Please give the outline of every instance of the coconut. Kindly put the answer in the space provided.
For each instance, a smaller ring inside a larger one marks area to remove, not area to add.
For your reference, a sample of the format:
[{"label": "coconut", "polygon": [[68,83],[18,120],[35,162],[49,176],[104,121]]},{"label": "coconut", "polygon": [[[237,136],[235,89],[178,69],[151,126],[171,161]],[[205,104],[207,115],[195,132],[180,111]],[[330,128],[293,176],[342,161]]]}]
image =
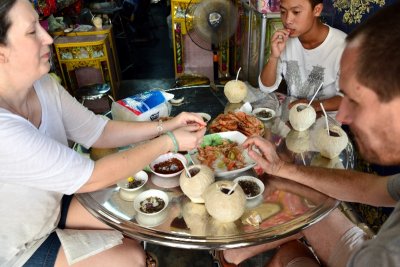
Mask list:
[{"label": "coconut", "polygon": [[212,217],[221,222],[232,222],[236,220],[241,217],[245,209],[246,197],[241,187],[237,186],[229,196],[228,194],[229,190],[235,185],[232,181],[227,181],[223,180],[214,183],[207,187],[203,194],[203,197],[205,201],[205,206],[208,212]]},{"label": "coconut", "polygon": [[225,106],[224,112],[225,114],[231,111],[233,112],[237,112],[235,111],[241,108],[240,107],[244,104],[241,102],[239,103],[227,103]]},{"label": "coconut", "polygon": [[237,80],[232,80],[228,82],[227,82],[224,87],[224,93],[230,103],[238,103],[242,101],[246,98],[247,94],[247,87],[245,83],[241,81]]},{"label": "coconut", "polygon": [[307,130],[315,121],[316,119],[316,113],[313,107],[311,106],[307,107],[307,104],[302,103],[298,103],[291,108],[289,112],[289,120],[294,130],[301,131]]},{"label": "coconut", "polygon": [[342,128],[336,125],[334,125],[329,127],[330,134],[328,134],[326,128],[321,127],[316,133],[315,144],[314,144],[322,156],[332,159],[340,155],[341,151],[345,149],[348,143],[348,139],[347,135]]},{"label": "coconut", "polygon": [[205,206],[202,204],[198,204],[188,201],[183,206],[182,215],[187,226],[190,230],[191,235],[195,235],[204,236],[206,232],[206,225],[210,217],[206,210]]},{"label": "coconut", "polygon": [[308,130],[302,131],[301,132],[293,130],[290,130],[285,139],[286,147],[291,151],[295,153],[302,153],[310,150],[310,135]]},{"label": "coconut", "polygon": [[179,183],[180,181],[180,186],[184,194],[190,198],[192,202],[197,203],[204,203],[204,199],[202,197],[204,190],[211,184],[215,181],[214,171],[205,165],[194,165],[187,168],[191,174],[197,173],[191,177],[188,177],[185,171],[181,173]]},{"label": "coconut", "polygon": [[207,225],[206,230],[207,228],[207,233],[212,236],[220,236],[235,235],[239,233],[239,231],[237,225],[233,222],[222,222],[213,218],[212,218],[208,221]]},{"label": "coconut", "polygon": [[336,157],[331,159],[324,157],[320,154],[316,154],[312,159],[310,163],[310,166],[322,167],[326,168],[335,169],[344,169],[343,163],[341,161],[339,157]]}]

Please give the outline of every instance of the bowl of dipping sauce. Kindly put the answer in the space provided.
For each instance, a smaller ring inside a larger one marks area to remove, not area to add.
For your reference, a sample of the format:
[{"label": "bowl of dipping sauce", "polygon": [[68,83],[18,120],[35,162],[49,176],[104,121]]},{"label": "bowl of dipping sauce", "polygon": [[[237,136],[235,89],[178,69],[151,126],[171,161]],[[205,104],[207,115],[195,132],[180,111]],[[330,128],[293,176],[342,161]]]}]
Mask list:
[{"label": "bowl of dipping sauce", "polygon": [[267,108],[257,108],[252,111],[252,114],[258,118],[259,119],[263,121],[267,121],[275,117],[275,113],[276,114],[274,110]]},{"label": "bowl of dipping sauce", "polygon": [[251,176],[241,176],[234,179],[233,182],[238,183],[238,184],[243,190],[246,196],[246,199],[249,200],[255,199],[263,193],[265,189],[263,182],[259,179],[255,177]]},{"label": "bowl of dipping sauce", "polygon": [[167,211],[167,207],[169,203],[169,198],[167,194],[163,191],[155,189],[151,189],[145,191],[141,193],[135,198],[134,203],[134,208],[137,213],[136,215],[136,219],[139,224],[147,226],[155,226],[161,224],[166,218],[168,214]]},{"label": "bowl of dipping sauce", "polygon": [[141,171],[125,179],[118,181],[117,184],[118,185],[120,189],[119,190],[120,197],[124,200],[129,201],[133,201],[138,194],[143,191],[144,187],[148,180],[148,175],[145,171]]},{"label": "bowl of dipping sauce", "polygon": [[186,166],[187,162],[187,159],[182,154],[176,153],[168,153],[160,156],[152,162],[149,166],[150,170],[156,175],[162,177],[168,178],[170,177],[174,177],[181,174],[180,173],[184,170],[184,163]]}]

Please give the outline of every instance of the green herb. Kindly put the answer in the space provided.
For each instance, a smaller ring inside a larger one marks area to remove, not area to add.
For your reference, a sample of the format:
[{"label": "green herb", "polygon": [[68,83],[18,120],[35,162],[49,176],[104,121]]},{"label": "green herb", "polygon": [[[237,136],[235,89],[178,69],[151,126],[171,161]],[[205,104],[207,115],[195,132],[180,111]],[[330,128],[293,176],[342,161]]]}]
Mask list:
[{"label": "green herb", "polygon": [[210,134],[212,135],[208,135],[204,136],[203,141],[201,145],[202,149],[203,148],[207,146],[217,146],[223,144],[223,139],[220,135],[216,134]]}]

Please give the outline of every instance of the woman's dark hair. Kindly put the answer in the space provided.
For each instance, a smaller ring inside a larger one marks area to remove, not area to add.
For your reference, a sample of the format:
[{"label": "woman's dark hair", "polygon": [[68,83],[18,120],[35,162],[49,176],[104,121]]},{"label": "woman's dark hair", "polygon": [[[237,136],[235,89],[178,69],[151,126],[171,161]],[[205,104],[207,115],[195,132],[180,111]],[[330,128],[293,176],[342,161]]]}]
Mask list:
[{"label": "woman's dark hair", "polygon": [[1,0],[0,7],[0,45],[5,45],[7,41],[7,33],[11,25],[11,22],[8,15],[10,11],[15,4],[17,0]]}]

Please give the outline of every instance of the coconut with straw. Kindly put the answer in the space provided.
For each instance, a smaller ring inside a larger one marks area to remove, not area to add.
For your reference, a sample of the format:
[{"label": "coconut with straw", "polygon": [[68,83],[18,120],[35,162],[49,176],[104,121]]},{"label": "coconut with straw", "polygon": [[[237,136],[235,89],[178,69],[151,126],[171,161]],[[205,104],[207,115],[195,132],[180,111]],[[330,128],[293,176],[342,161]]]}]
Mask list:
[{"label": "coconut with straw", "polygon": [[321,127],[321,128],[317,130],[315,141],[315,146],[318,150],[322,156],[327,158],[332,159],[339,156],[341,152],[345,149],[348,143],[348,138],[345,132],[340,126],[336,125],[329,125],[328,117],[322,103],[320,103],[321,108],[324,114],[325,122],[325,127]]},{"label": "coconut with straw", "polygon": [[248,91],[246,84],[238,79],[241,68],[239,68],[239,69],[236,76],[236,80],[232,80],[226,83],[224,87],[224,93],[230,103],[239,103],[245,99],[247,95]]}]

